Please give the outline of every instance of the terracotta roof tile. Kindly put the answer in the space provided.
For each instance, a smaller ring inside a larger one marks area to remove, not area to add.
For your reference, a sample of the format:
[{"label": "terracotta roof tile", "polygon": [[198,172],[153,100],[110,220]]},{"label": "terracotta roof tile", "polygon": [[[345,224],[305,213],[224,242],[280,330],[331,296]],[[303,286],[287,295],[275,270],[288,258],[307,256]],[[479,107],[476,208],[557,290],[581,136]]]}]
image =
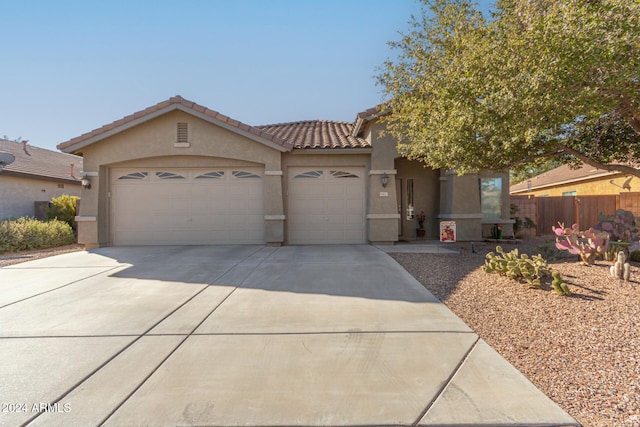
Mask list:
[{"label": "terracotta roof tile", "polygon": [[316,149],[339,148],[371,148],[370,144],[366,140],[350,135],[353,128],[353,123],[318,120],[313,120],[311,121],[302,121],[258,126],[256,127],[289,142],[297,149]]},{"label": "terracotta roof tile", "polygon": [[[42,177],[67,180],[72,181],[78,181],[83,167],[82,157],[53,151],[29,145],[25,145],[21,142],[17,142],[0,139],[0,151],[10,153],[15,156],[15,161],[11,164],[4,167],[4,171],[11,172],[38,177]],[[71,164],[74,164],[74,173],[75,177],[71,177]],[[0,172],[1,177],[3,172]]]},{"label": "terracotta roof tile", "polygon": [[71,149],[74,145],[79,144],[92,138],[97,137],[109,131],[168,107],[174,104],[178,104],[206,115],[213,119],[227,123],[243,131],[257,135],[269,141],[284,147],[291,147],[288,142],[270,133],[260,132],[253,127],[232,119],[226,116],[190,101],[186,100],[180,96],[175,96],[145,109],[124,117],[111,123],[59,144],[58,149],[62,150],[67,149]]}]

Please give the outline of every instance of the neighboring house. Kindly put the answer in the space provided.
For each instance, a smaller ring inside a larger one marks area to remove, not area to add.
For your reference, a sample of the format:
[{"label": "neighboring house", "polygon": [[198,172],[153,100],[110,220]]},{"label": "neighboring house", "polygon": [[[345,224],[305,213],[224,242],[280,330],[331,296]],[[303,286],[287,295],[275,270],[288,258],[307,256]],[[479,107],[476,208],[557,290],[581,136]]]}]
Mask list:
[{"label": "neighboring house", "polygon": [[586,164],[577,169],[572,169],[566,164],[509,187],[511,195],[530,195],[539,197],[556,196],[616,195],[624,191],[640,191],[640,180],[619,172],[613,172],[595,168]]},{"label": "neighboring house", "polygon": [[17,142],[0,139],[0,152],[8,152],[15,157],[14,162],[4,167],[0,174],[0,219],[36,216],[35,202],[49,202],[51,198],[66,194],[79,196],[81,192],[81,184],[78,176],[82,168],[82,158],[77,156],[53,151],[28,145],[26,141],[22,142]]},{"label": "neighboring house", "polygon": [[91,189],[84,189],[78,217],[79,242],[89,247],[112,245],[215,244],[293,244],[392,243],[402,239],[415,239],[417,224],[414,216],[424,211],[426,215],[425,227],[428,239],[439,237],[439,221],[456,221],[458,240],[478,240],[489,234],[492,224],[501,223],[510,230],[508,175],[503,173],[478,173],[459,176],[450,171],[434,170],[400,157],[390,136],[379,136],[383,126],[378,120],[379,114],[375,108],[358,114],[354,123],[326,121],[305,121],[262,126],[250,126],[177,96],[58,145],[61,151],[83,156],[85,174],[91,181]]}]

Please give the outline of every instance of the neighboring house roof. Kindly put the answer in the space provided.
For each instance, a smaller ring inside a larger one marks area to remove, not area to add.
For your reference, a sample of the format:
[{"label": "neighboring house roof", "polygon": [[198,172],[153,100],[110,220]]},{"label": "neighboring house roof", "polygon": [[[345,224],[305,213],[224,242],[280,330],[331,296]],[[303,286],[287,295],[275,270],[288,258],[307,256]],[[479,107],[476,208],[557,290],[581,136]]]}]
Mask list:
[{"label": "neighboring house roof", "polygon": [[180,96],[174,96],[155,105],[127,116],[58,145],[58,149],[67,152],[71,152],[125,130],[166,113],[175,110],[184,111],[232,131],[267,144],[284,151],[290,150],[293,146],[288,142],[283,140],[256,127],[248,125],[200,105],[184,99]]},{"label": "neighboring house roof", "polygon": [[531,190],[535,190],[598,178],[621,174],[621,172],[615,171],[608,171],[595,168],[592,166],[584,164],[583,166],[577,169],[570,168],[569,165],[563,165],[534,177],[529,180],[521,182],[510,187],[510,193],[514,194],[528,191],[529,181],[531,182]]},{"label": "neighboring house roof", "polygon": [[353,123],[319,120],[311,120],[309,121],[302,121],[269,125],[257,126],[258,128],[289,142],[297,149],[323,149],[346,148],[371,148],[370,142],[352,135]]},{"label": "neighboring house roof", "polygon": [[15,161],[9,165],[5,166],[0,176],[17,176],[55,181],[62,181],[72,183],[80,183],[80,175],[83,165],[81,157],[73,155],[53,151],[29,145],[24,142],[17,142],[0,139],[0,151],[7,152],[15,156]]}]

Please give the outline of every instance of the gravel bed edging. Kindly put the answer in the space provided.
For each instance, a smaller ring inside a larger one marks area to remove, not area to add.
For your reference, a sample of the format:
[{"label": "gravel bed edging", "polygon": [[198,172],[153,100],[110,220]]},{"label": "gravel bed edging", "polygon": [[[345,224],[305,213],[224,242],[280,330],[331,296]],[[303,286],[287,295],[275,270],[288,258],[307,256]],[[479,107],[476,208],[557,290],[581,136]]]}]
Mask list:
[{"label": "gravel bed edging", "polygon": [[6,266],[13,265],[37,259],[44,258],[56,255],[84,250],[84,246],[80,244],[73,244],[64,246],[52,248],[15,252],[0,253],[0,268]]},{"label": "gravel bed edging", "polygon": [[[574,258],[550,262],[553,269],[560,272],[573,293],[570,297],[558,296],[547,283],[540,289],[530,289],[525,285],[494,274],[484,273],[481,268],[487,252],[495,249],[495,245],[476,244],[477,253],[471,253],[469,245],[457,244],[458,255],[395,253],[389,254],[467,324],[541,390],[584,426],[640,426],[640,270],[637,264],[632,264],[632,282],[625,282],[609,276],[609,263],[601,261],[590,267],[582,265]],[[536,253],[540,239],[528,239],[521,245],[504,244],[505,252],[517,247],[521,252]]]}]

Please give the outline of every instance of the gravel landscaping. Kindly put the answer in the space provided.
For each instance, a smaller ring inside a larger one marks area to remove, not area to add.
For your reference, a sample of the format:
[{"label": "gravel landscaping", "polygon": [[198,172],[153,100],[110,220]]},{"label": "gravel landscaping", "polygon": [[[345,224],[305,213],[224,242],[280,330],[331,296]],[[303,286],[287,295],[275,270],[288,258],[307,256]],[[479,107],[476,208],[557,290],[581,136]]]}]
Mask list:
[{"label": "gravel landscaping", "polygon": [[79,244],[73,244],[64,246],[52,248],[35,250],[23,251],[12,253],[0,253],[0,267],[17,264],[38,259],[61,254],[71,252],[79,251],[84,249],[84,246]]},{"label": "gravel landscaping", "polygon": [[[527,284],[516,282],[495,274],[488,274],[482,271],[486,253],[495,250],[495,244],[474,244],[475,254],[470,244],[459,243],[459,255],[396,253],[390,255],[464,321],[488,343],[524,374],[541,390],[585,426],[640,426],[640,267],[632,262],[632,274],[630,283],[609,276],[609,262],[599,261],[593,266],[580,265],[577,256],[564,257],[550,262],[552,268],[561,273],[574,295],[568,297],[558,296],[546,282],[541,289],[529,289]],[[542,239],[530,238],[519,244],[503,244],[504,251],[509,251],[517,247],[521,253],[536,254]]]}]

